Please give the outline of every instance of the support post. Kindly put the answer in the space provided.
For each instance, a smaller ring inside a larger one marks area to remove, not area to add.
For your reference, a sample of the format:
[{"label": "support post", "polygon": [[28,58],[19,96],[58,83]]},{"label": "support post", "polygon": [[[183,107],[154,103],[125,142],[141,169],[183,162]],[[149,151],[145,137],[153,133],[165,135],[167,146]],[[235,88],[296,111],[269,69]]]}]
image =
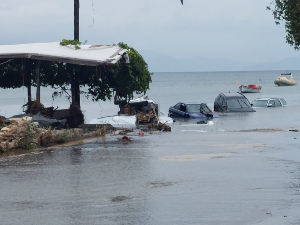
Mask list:
[{"label": "support post", "polygon": [[27,102],[30,103],[32,101],[31,90],[31,76],[30,65],[30,61],[28,60],[24,60],[24,76],[25,84],[27,88],[27,92],[28,98]]},{"label": "support post", "polygon": [[35,67],[36,71],[36,81],[37,85],[36,96],[36,100],[39,104],[40,102],[40,61],[37,60],[36,63],[36,69]]},{"label": "support post", "polygon": [[76,104],[80,107],[80,85],[79,78],[81,71],[81,66],[79,66],[79,71],[75,71],[75,75],[74,73],[75,77],[74,81],[75,87],[75,100]]}]

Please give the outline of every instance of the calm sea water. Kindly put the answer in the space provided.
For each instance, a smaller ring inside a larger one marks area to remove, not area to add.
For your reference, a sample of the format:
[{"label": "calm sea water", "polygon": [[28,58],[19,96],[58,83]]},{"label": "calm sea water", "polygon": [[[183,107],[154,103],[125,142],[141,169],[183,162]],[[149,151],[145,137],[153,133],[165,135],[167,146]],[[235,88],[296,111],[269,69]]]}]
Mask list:
[{"label": "calm sea water", "polygon": [[[300,125],[299,117],[300,103],[300,85],[289,87],[275,87],[273,81],[282,71],[260,71],[254,72],[154,73],[148,94],[150,99],[160,104],[161,115],[167,116],[169,106],[173,105],[180,101],[190,101],[205,102],[213,109],[213,101],[220,92],[236,92],[241,84],[262,84],[262,93],[246,94],[250,101],[258,97],[281,97],[286,99],[288,107],[258,109],[255,113],[223,114],[210,125],[198,125],[193,122],[174,122],[170,133],[161,132],[140,137],[137,133],[129,134],[134,141],[128,142],[120,141],[121,135],[111,135],[72,146],[2,154],[0,158],[0,212],[1,224],[37,224],[61,225],[78,224],[145,224],[150,225],[165,224],[169,225],[180,224],[228,225],[261,224],[265,225],[300,224],[300,162],[299,133],[287,131],[292,128],[298,129]],[[26,102],[26,88],[17,90],[0,90],[0,114],[8,117],[22,112],[21,105]],[[111,101],[95,103],[82,97],[82,106],[87,122],[94,118],[116,114],[118,109]],[[47,107],[67,108],[69,104],[65,99],[51,100],[51,89],[42,89],[42,102]],[[296,81],[300,82],[300,71],[292,71]],[[274,129],[268,132],[254,129]]]}]

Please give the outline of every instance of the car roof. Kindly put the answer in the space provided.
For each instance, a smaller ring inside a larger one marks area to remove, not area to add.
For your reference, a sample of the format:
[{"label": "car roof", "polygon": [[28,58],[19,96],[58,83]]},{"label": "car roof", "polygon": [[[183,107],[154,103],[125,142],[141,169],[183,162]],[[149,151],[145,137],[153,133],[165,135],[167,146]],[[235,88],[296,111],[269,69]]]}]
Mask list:
[{"label": "car roof", "polygon": [[180,104],[178,103],[183,104],[187,104],[185,105],[194,104],[200,104],[198,105],[202,104],[206,104],[206,103],[192,102],[179,102],[175,104]]},{"label": "car roof", "polygon": [[232,93],[228,92],[230,93],[221,93],[219,94],[223,95],[228,98],[246,98],[243,94],[237,93]]},{"label": "car roof", "polygon": [[259,100],[257,101],[261,100],[265,100],[263,101],[268,100],[272,100],[281,99],[285,100],[282,98],[257,98],[253,100]]}]

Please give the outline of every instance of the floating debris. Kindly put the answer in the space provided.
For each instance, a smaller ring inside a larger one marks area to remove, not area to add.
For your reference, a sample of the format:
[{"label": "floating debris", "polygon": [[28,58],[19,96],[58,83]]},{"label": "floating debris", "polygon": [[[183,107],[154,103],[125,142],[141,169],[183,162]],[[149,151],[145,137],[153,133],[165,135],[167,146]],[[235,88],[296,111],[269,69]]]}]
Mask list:
[{"label": "floating debris", "polygon": [[299,130],[297,129],[290,129],[289,131],[295,132],[299,132]]},{"label": "floating debris", "polygon": [[127,136],[123,136],[121,139],[121,140],[126,141],[132,141],[130,140],[132,139]]},{"label": "floating debris", "polygon": [[125,200],[132,199],[132,197],[124,196],[115,196],[117,197],[112,197],[110,200],[113,202],[120,202]]}]

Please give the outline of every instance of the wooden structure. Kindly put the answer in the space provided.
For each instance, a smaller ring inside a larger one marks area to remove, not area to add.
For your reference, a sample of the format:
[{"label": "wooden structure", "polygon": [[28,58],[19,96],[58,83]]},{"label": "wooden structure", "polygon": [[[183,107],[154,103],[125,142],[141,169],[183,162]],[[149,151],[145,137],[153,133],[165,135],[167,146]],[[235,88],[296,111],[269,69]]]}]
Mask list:
[{"label": "wooden structure", "polygon": [[[23,59],[25,69],[24,70],[24,79],[28,94],[28,102],[31,102],[31,94],[30,73],[28,64],[30,60],[36,60],[36,80],[37,86],[36,101],[40,102],[40,65],[39,60],[61,62],[78,65],[92,66],[105,65],[113,65],[119,61],[122,57],[129,64],[129,57],[126,49],[123,49],[118,46],[92,45],[81,45],[78,50],[72,45],[63,46],[58,42],[54,42],[52,43],[34,43],[30,44],[8,45],[0,45],[0,59],[9,61],[11,59]],[[70,82],[73,89],[77,87],[77,91],[72,90],[72,104],[76,104],[80,106],[80,100],[79,96],[74,96],[74,92],[79,95],[79,82],[75,75]]]}]

